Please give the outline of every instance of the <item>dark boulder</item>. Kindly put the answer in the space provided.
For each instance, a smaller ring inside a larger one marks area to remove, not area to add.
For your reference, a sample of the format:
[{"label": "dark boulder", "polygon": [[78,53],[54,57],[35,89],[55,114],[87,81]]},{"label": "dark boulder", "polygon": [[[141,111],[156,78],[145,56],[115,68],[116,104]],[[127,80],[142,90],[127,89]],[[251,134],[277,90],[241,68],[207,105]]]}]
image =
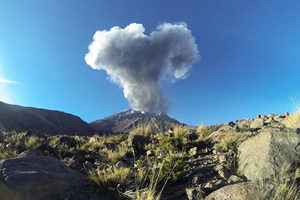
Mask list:
[{"label": "dark boulder", "polygon": [[[109,199],[105,197],[101,198],[97,194],[90,191],[90,183],[80,174],[68,168],[60,161],[54,158],[48,156],[44,156],[35,151],[36,152],[24,153],[14,159],[0,160],[0,184],[5,190],[6,194],[0,194],[2,200],[9,200],[13,194],[16,199],[25,200],[59,200],[63,199],[82,200],[94,200]],[[2,193],[4,190],[0,189]]]}]

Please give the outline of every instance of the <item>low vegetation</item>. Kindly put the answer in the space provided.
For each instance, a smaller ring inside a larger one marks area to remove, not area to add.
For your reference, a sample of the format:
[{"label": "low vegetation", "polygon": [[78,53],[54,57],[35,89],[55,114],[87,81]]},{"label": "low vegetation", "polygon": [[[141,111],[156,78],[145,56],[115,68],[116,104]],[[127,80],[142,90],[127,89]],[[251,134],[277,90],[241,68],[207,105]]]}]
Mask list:
[{"label": "low vegetation", "polygon": [[[181,126],[176,126],[165,132],[153,133],[152,127],[144,126],[137,127],[128,134],[120,134],[97,136],[46,136],[30,135],[26,133],[12,133],[1,137],[0,148],[0,159],[14,158],[24,151],[37,150],[43,154],[52,156],[63,161],[66,165],[88,177],[93,184],[102,189],[118,193],[120,199],[153,200],[164,199],[164,195],[180,192],[185,193],[186,188],[197,184],[201,186],[198,196],[204,196],[219,188],[219,184],[232,184],[225,173],[235,174],[235,164],[228,163],[237,158],[237,146],[247,138],[240,129],[235,132],[233,126],[223,125],[225,126],[200,126],[196,128]],[[294,175],[286,170],[271,178],[258,183],[259,194],[262,199],[299,199],[298,183]],[[5,187],[0,184],[0,195],[7,192]],[[296,123],[298,117],[290,116],[291,123]],[[246,180],[242,177],[235,177],[237,182]],[[227,131],[218,133],[221,127]],[[219,171],[223,168],[228,171],[232,168],[230,172]],[[222,165],[216,169],[215,165]]]}]

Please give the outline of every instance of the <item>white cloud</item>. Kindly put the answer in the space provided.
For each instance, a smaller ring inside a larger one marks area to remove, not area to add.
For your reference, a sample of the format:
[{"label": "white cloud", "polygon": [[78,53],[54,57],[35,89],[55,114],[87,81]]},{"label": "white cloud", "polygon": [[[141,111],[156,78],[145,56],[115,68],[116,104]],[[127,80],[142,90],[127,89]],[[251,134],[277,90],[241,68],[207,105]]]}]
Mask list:
[{"label": "white cloud", "polygon": [[10,80],[0,77],[0,84],[18,84],[18,82],[11,80]]},{"label": "white cloud", "polygon": [[11,103],[13,102],[13,98],[8,89],[6,85],[0,83],[0,101],[7,102],[7,103]]},{"label": "white cloud", "polygon": [[11,85],[15,84],[19,84],[17,83],[19,82],[7,79],[0,75],[0,101],[2,101],[8,103],[13,103],[14,101],[13,95],[11,94],[10,89],[9,89]]}]

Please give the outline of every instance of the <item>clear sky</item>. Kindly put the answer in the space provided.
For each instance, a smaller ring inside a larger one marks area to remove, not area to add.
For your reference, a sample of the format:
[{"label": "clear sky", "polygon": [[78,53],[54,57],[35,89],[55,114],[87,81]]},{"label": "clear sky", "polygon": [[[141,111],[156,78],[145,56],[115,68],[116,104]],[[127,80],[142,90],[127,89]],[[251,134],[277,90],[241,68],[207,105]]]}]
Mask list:
[{"label": "clear sky", "polygon": [[126,109],[128,104],[122,93],[122,89],[111,82],[103,71],[95,71],[86,65],[84,58],[96,30],[109,29],[113,26],[125,26],[134,22],[143,24],[148,32],[152,31],[158,24],[165,22],[186,22],[195,37],[202,59],[194,65],[191,73],[188,78],[175,84],[165,83],[163,89],[170,102],[170,115],[182,121],[193,124],[209,124],[232,121],[236,119],[252,117],[258,114],[279,113],[294,110],[300,103],[300,11],[300,2],[296,0],[273,0],[269,1],[255,0],[248,1],[234,0],[191,0],[187,1],[159,0],[144,1],[138,0],[92,0],[86,1],[72,0],[10,0],[0,2],[0,99],[17,104],[60,110],[78,115],[86,121],[92,121]]}]

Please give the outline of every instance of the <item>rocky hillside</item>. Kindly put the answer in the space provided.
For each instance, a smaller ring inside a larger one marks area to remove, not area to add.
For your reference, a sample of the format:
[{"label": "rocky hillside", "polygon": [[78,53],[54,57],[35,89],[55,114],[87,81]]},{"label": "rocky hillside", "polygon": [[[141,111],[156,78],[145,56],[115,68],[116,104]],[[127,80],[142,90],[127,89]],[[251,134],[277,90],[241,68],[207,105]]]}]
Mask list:
[{"label": "rocky hillside", "polygon": [[118,113],[106,118],[92,122],[90,125],[96,132],[101,133],[127,133],[131,130],[140,126],[148,126],[152,131],[157,132],[162,131],[166,131],[175,125],[183,125],[183,124],[165,114],[146,113],[132,110],[122,112]]},{"label": "rocky hillside", "polygon": [[204,200],[285,200],[300,200],[300,139],[299,128],[289,126],[294,123],[296,118],[288,115],[269,115],[247,120],[239,120],[225,124],[210,126],[201,126],[194,128],[179,126],[165,132],[146,133],[140,129],[134,130],[127,134],[116,134],[104,136],[36,136],[23,134],[1,135],[0,140],[0,197],[4,200],[16,199],[21,200],[59,200],[63,199],[82,200],[112,200],[117,199],[158,200]]},{"label": "rocky hillside", "polygon": [[17,105],[12,105],[0,102],[0,132],[5,132],[13,130],[18,131],[28,131],[32,133],[55,134],[75,134],[84,135],[91,134],[93,131],[88,124],[76,116],[62,112],[36,108],[19,106]]}]

